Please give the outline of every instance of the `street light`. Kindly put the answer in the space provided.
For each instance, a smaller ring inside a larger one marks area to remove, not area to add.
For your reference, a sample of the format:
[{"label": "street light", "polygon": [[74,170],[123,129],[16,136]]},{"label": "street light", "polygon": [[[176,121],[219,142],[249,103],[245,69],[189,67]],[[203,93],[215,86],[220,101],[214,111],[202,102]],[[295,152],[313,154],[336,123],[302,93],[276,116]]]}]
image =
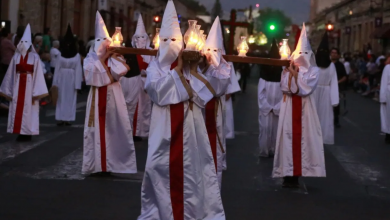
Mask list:
[{"label": "street light", "polygon": [[160,23],[161,21],[161,17],[157,15],[153,17],[153,21],[156,23]]},{"label": "street light", "polygon": [[271,31],[275,30],[276,26],[275,28],[275,25],[270,25],[270,27],[269,27]]},{"label": "street light", "polygon": [[326,26],[327,31],[333,31],[334,29],[334,25],[330,23],[329,22]]}]

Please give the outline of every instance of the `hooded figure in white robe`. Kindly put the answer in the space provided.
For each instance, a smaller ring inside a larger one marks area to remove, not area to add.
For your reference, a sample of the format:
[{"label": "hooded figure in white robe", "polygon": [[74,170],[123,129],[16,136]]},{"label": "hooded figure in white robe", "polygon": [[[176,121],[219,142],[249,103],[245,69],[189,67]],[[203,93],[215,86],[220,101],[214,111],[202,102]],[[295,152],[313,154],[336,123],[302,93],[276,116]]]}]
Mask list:
[{"label": "hooded figure in white robe", "polygon": [[216,77],[207,79],[202,74],[197,72],[197,63],[191,65],[191,71],[186,64],[181,71],[183,61],[179,58],[177,64],[173,63],[180,55],[183,44],[182,37],[175,8],[172,0],[168,0],[164,14],[160,34],[161,41],[157,57],[148,66],[145,87],[153,103],[151,123],[149,137],[148,153],[141,195],[142,207],[138,220],[163,220],[192,219],[215,220],[226,219],[223,207],[212,153],[202,112],[207,102],[213,98],[215,94],[211,85],[220,79]]},{"label": "hooded figure in white robe", "polygon": [[[125,98],[129,116],[133,131],[133,136],[138,137],[147,137],[149,132],[152,103],[144,88],[146,77],[146,70],[150,62],[153,58],[152,56],[144,55],[127,55],[126,59],[130,65],[131,69],[120,81]],[[150,49],[150,40],[144,25],[141,14],[139,14],[136,31],[132,38],[131,45],[135,48]]]},{"label": "hooded figure in white robe", "polygon": [[328,40],[328,35],[326,31],[318,48],[316,55],[316,62],[319,69],[319,76],[318,83],[317,87],[313,93],[313,96],[315,100],[318,116],[321,124],[323,140],[324,144],[333,145],[334,143],[334,113],[333,108],[339,104],[339,92],[337,74],[336,70],[335,65],[331,62],[329,54],[330,54]]},{"label": "hooded figure in white robe", "polygon": [[317,87],[319,75],[319,69],[316,65],[316,61],[307,37],[305,26],[303,25],[302,31],[296,49],[293,53],[291,59],[294,65],[287,68],[282,72],[281,83],[281,89],[283,93],[283,98],[279,115],[279,120],[274,160],[273,177],[285,177],[284,187],[299,187],[298,177],[302,176],[309,177],[326,177],[323,143],[321,128],[316,109],[315,100],[312,94]]},{"label": "hooded figure in white robe", "polygon": [[39,135],[39,100],[49,95],[44,77],[43,69],[41,59],[32,46],[31,39],[31,32],[30,25],[28,24],[23,35],[23,36],[17,46],[17,49],[11,61],[8,69],[0,87],[0,95],[4,97],[10,101],[7,131],[9,133],[20,134],[18,140],[30,140],[32,135]]},{"label": "hooded figure in white robe", "polygon": [[233,102],[232,97],[233,94],[238,92],[241,91],[241,90],[233,64],[233,63],[229,62],[229,63],[231,67],[230,82],[226,91],[225,96],[224,110],[225,114],[224,120],[225,122],[225,138],[228,139],[233,139],[235,138],[234,119]]},{"label": "hooded figure in white robe", "polygon": [[87,174],[101,172],[126,173],[136,173],[137,171],[135,152],[132,135],[132,131],[122,90],[119,80],[128,72],[129,68],[122,57],[115,54],[108,53],[107,48],[112,41],[108,34],[105,24],[99,12],[96,13],[95,34],[95,42],[94,46],[90,51],[84,61],[84,71],[86,84],[92,86],[88,98],[84,131],[84,145],[82,173]]},{"label": "hooded figure in white robe", "polygon": [[69,24],[60,49],[61,53],[57,61],[55,69],[56,69],[56,74],[54,74],[53,82],[53,86],[56,86],[58,89],[58,97],[56,105],[56,110],[55,117],[57,121],[59,121],[58,125],[70,125],[69,121],[75,121],[76,115],[77,94],[77,90],[81,90],[82,78],[82,71],[81,60],[80,56],[77,51],[76,39],[75,39]]},{"label": "hooded figure in white robe", "polygon": [[211,150],[213,154],[214,161],[218,176],[219,185],[221,188],[223,165],[225,160],[226,154],[225,155],[226,149],[224,132],[224,111],[223,100],[225,97],[224,95],[230,82],[231,65],[225,61],[222,56],[222,52],[224,49],[222,31],[219,17],[217,16],[211,28],[204,47],[204,52],[210,65],[205,68],[204,74],[207,78],[214,77],[214,76],[220,78],[220,74],[224,76],[229,76],[225,79],[215,82],[218,84],[212,85],[216,93],[215,97],[213,98],[207,103],[204,111],[207,131],[211,146]]},{"label": "hooded figure in white robe", "polygon": [[381,131],[386,134],[386,143],[390,143],[390,64],[388,64],[389,60],[389,57],[386,62],[387,64],[384,69],[383,72],[381,80],[380,92],[380,96],[379,97],[381,105],[380,109],[381,123]]},{"label": "hooded figure in white robe", "polygon": [[[260,74],[260,78],[258,86],[258,95],[259,117],[259,148],[258,155],[262,157],[274,156],[278,124],[280,108],[281,103],[283,94],[280,88],[280,84],[281,74],[282,68],[277,66],[264,66]],[[276,40],[274,38],[268,58],[280,59],[279,51]]]}]

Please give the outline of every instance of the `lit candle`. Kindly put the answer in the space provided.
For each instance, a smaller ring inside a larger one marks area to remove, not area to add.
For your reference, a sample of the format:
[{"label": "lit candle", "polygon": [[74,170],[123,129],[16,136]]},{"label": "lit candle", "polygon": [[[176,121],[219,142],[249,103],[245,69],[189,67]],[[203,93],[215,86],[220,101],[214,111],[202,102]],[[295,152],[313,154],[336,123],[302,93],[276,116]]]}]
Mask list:
[{"label": "lit candle", "polygon": [[243,36],[241,37],[241,41],[238,47],[237,46],[237,50],[239,53],[238,57],[239,56],[246,56],[247,51],[248,53],[249,48],[246,42],[246,38],[247,37]]},{"label": "lit candle", "polygon": [[116,47],[120,47],[121,45],[121,43],[118,36],[116,36],[116,38],[114,40],[114,46]]},{"label": "lit candle", "polygon": [[159,48],[160,39],[159,36],[160,28],[156,28],[156,34],[154,38],[153,37],[153,41],[154,49],[158,50]]},{"label": "lit candle", "polygon": [[196,51],[199,41],[199,35],[197,31],[195,26],[197,21],[195,20],[188,20],[189,24],[189,28],[186,32],[184,36],[184,41],[186,45],[186,50]]},{"label": "lit candle", "polygon": [[114,43],[112,43],[114,47],[119,47],[123,46],[121,45],[123,41],[123,37],[121,33],[121,27],[116,27],[116,30],[113,36],[112,35],[113,42]]},{"label": "lit candle", "polygon": [[290,58],[291,51],[288,45],[288,39],[283,39],[283,43],[279,50],[280,55],[282,60],[286,60]]}]

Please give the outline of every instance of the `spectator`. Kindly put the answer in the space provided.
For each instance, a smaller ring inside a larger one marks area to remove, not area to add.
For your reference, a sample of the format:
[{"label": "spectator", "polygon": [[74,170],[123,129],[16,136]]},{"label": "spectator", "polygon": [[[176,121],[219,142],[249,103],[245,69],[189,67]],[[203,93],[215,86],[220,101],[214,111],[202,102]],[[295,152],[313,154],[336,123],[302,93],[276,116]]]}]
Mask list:
[{"label": "spectator", "polygon": [[362,94],[364,96],[365,96],[371,93],[370,92],[374,87],[374,82],[375,76],[378,70],[378,68],[375,62],[375,57],[373,56],[372,55],[370,59],[366,66],[367,68],[368,77],[369,81],[369,90]]},{"label": "spectator", "polygon": [[57,61],[60,57],[61,56],[61,52],[59,50],[60,43],[57,39],[56,41],[53,41],[53,46],[50,51],[50,61],[51,73],[54,74],[55,74],[55,67],[57,63]]},{"label": "spectator", "polygon": [[16,33],[16,35],[14,39],[13,38],[13,43],[16,48],[18,44],[19,44],[20,40],[22,37],[24,33],[25,27],[26,26],[18,26]]},{"label": "spectator", "polygon": [[50,28],[45,28],[43,37],[42,50],[44,52],[49,53],[51,48],[51,32]]},{"label": "spectator", "polygon": [[[340,52],[338,48],[332,48],[331,53],[331,59],[334,64],[336,68],[337,75],[339,87],[339,90],[342,90],[346,87],[344,86],[347,79],[346,69],[345,68],[343,64],[339,61],[340,57]],[[334,123],[335,127],[339,128],[340,126],[339,119],[340,109],[340,105],[339,105],[335,107],[334,108]]]},{"label": "spectator", "polygon": [[40,49],[43,47],[42,46],[43,42],[43,38],[40,34],[36,34],[34,37],[33,45],[35,50],[38,54],[41,54],[41,51],[42,51],[43,54],[44,51]]},{"label": "spectator", "polygon": [[[10,63],[14,54],[16,47],[13,45],[11,40],[12,36],[9,29],[4,27],[1,31],[0,42],[0,55],[1,59],[0,66],[0,86],[8,69]],[[9,104],[8,101],[3,98],[0,99],[0,104],[2,108],[8,109]]]},{"label": "spectator", "polygon": [[1,36],[0,41],[1,39],[0,49],[1,61],[1,65],[0,70],[1,68],[0,79],[0,83],[1,83],[4,77],[10,63],[15,52],[16,48],[12,43],[11,38],[13,37],[12,36],[8,28],[3,28],[1,31]]}]

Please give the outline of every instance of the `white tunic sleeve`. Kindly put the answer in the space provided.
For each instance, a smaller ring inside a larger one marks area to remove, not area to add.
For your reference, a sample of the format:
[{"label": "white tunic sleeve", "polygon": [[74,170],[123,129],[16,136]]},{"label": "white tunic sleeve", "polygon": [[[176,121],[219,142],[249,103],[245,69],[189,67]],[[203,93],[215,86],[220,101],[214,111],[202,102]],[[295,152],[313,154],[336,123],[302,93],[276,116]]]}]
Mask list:
[{"label": "white tunic sleeve", "polygon": [[386,65],[386,67],[384,68],[381,80],[380,89],[380,94],[379,99],[380,97],[380,103],[386,103],[387,94],[386,93],[388,92],[387,89],[389,79],[390,69],[390,65]]},{"label": "white tunic sleeve", "polygon": [[125,60],[121,57],[116,57],[116,59],[114,58],[110,58],[110,71],[113,78],[117,81],[119,81],[121,77],[122,77],[127,73],[129,69],[127,67],[129,66],[125,66]]},{"label": "white tunic sleeve", "polygon": [[33,90],[32,94],[33,96],[33,100],[34,98],[38,99],[43,97],[41,96],[45,96],[48,94],[48,90],[46,84],[42,67],[42,63],[38,55],[36,54],[34,54],[34,64],[33,83]]},{"label": "white tunic sleeve", "polygon": [[230,76],[230,82],[227,88],[226,94],[232,94],[241,91],[241,89],[236,76],[235,70],[232,63],[229,63],[230,67],[231,67]]},{"label": "white tunic sleeve", "polygon": [[214,95],[211,90],[214,90],[211,85],[207,79],[205,75],[201,74],[198,73],[198,77],[193,76],[190,72],[188,67],[189,66],[185,67],[182,74],[188,77],[185,77],[191,79],[190,84],[192,89],[193,95],[192,101],[196,104],[201,108],[204,108],[208,101],[209,102],[214,96]]},{"label": "white tunic sleeve", "polygon": [[210,65],[206,72],[203,74],[206,76],[207,80],[210,84],[214,90],[216,94],[215,93],[216,97],[220,97],[220,96],[224,95],[230,82],[230,79],[231,67],[226,61],[222,60],[222,61],[218,67],[213,66],[215,65]]},{"label": "white tunic sleeve", "polygon": [[[62,57],[61,56],[57,58],[55,69],[55,72],[59,73],[61,68]],[[59,81],[59,75],[61,74],[55,74],[54,73],[53,78],[52,86],[58,86],[59,84],[58,79]]]},{"label": "white tunic sleeve", "polygon": [[331,102],[332,106],[337,106],[339,103],[339,91],[337,75],[336,69],[334,64],[332,62],[330,68],[330,72],[332,79],[331,77],[330,88]]},{"label": "white tunic sleeve", "polygon": [[14,78],[16,74],[16,69],[15,56],[14,56],[11,61],[5,76],[2,82],[0,89],[0,95],[10,100],[12,100],[13,95],[13,91],[14,83],[15,79]]},{"label": "white tunic sleeve", "polygon": [[291,82],[291,92],[288,85],[289,77],[290,72],[286,71],[282,73],[281,82],[281,88],[284,93],[287,93],[296,92],[299,87],[299,91],[297,95],[302,96],[307,96],[311,94],[315,89],[318,83],[318,77],[319,71],[318,67],[310,67],[308,71],[304,73],[299,71],[298,75],[297,84],[294,77],[292,77]]},{"label": "white tunic sleeve", "polygon": [[263,115],[267,116],[272,109],[273,109],[271,105],[268,103],[267,99],[266,86],[265,88],[266,81],[262,79],[259,80],[258,91],[258,102],[259,110]]},{"label": "white tunic sleeve", "polygon": [[86,84],[91,86],[100,87],[105,86],[111,84],[111,81],[108,75],[109,74],[106,70],[102,63],[98,58],[96,54],[92,53],[89,53],[85,59],[84,62],[84,72]]},{"label": "white tunic sleeve", "polygon": [[189,95],[186,90],[184,86],[181,78],[179,74],[174,70],[172,70],[165,72],[159,68],[155,59],[149,65],[146,71],[147,73],[147,78],[145,84],[145,89],[153,102],[160,106],[164,106],[172,104],[176,104],[185,101],[189,99]]},{"label": "white tunic sleeve", "polygon": [[79,54],[77,54],[76,58],[76,62],[75,75],[76,79],[75,77],[75,88],[76,90],[80,90],[81,89],[83,73],[82,74],[81,59]]}]

